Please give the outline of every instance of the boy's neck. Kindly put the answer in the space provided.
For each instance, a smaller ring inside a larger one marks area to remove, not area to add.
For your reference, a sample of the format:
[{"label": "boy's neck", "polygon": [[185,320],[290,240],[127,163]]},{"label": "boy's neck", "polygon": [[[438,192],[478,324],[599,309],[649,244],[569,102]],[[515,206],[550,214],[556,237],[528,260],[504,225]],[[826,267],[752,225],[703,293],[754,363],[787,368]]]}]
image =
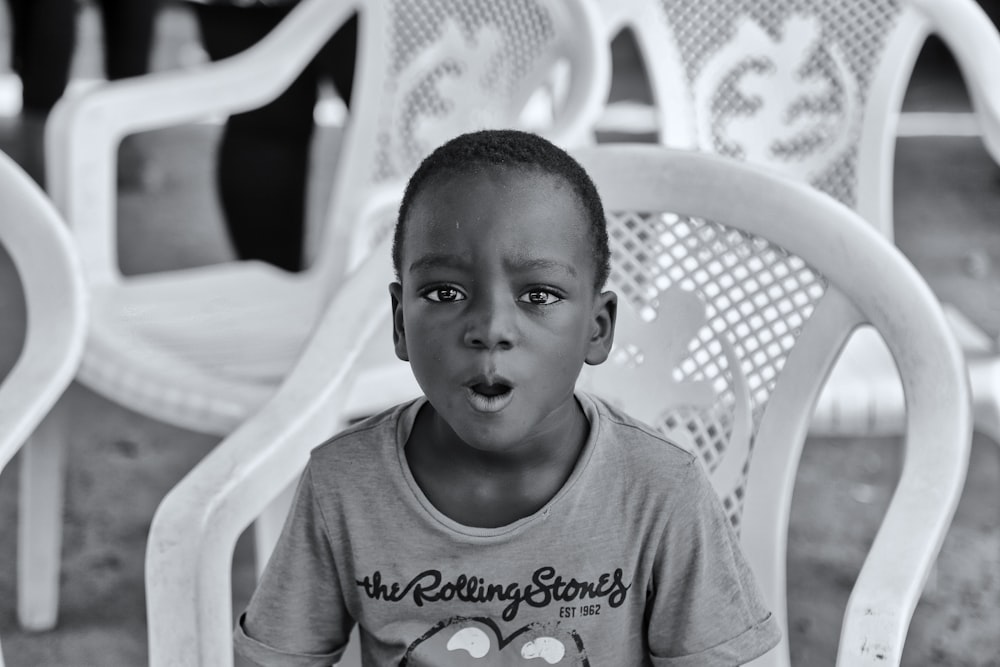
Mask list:
[{"label": "boy's neck", "polygon": [[485,452],[470,446],[458,436],[427,402],[418,413],[404,451],[413,477],[432,504],[443,514],[464,525],[479,527],[500,527],[534,514],[555,496],[571,476],[589,435],[589,421],[574,397],[573,406],[556,427],[504,452]]}]

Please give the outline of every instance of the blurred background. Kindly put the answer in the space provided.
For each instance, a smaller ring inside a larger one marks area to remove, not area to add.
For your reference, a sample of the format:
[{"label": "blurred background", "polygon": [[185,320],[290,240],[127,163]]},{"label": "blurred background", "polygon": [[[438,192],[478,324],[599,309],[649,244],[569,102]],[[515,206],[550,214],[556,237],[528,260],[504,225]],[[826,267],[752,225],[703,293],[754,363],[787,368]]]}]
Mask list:
[{"label": "blurred background", "polygon": [[[218,440],[138,416],[74,383],[66,400],[84,416],[70,454],[63,554],[63,584],[59,626],[52,632],[33,634],[20,630],[15,617],[15,564],[18,458],[0,475],[0,610],[0,636],[7,665],[142,665],[147,662],[142,571],[146,532],[158,501]],[[920,55],[903,112],[949,112],[928,123],[904,113],[895,157],[896,241],[942,299],[956,304],[995,339],[1000,333],[1000,169],[983,149],[962,80],[947,50],[933,38]],[[792,663],[804,665],[832,665],[846,598],[893,486],[900,445],[895,438],[810,438],[805,448],[793,502],[788,567]],[[136,136],[120,159],[131,160],[130,177],[119,189],[119,249],[123,272],[133,274],[226,261],[235,254],[225,235],[218,193],[213,185],[215,152],[223,118]],[[977,434],[966,489],[934,576],[915,614],[902,662],[907,665],[1000,665],[1000,450]],[[148,68],[157,71],[187,67],[209,59],[190,5],[163,1],[153,24]],[[318,131],[313,139],[306,216],[319,216],[335,162],[345,106],[331,87],[323,93],[315,111]],[[12,69],[10,8],[0,1],[0,148],[20,161],[31,162],[22,115],[21,82]],[[105,76],[103,27],[98,8],[85,1],[77,15],[69,87],[87,86]],[[0,249],[0,377],[10,368],[24,338],[24,306],[10,261]],[[615,40],[612,100],[649,101],[642,61],[628,34]],[[244,537],[234,559],[235,609],[244,605],[253,585],[252,547]],[[1000,1],[980,0],[995,24],[1000,20]],[[602,140],[644,140],[643,135],[601,136]]]}]

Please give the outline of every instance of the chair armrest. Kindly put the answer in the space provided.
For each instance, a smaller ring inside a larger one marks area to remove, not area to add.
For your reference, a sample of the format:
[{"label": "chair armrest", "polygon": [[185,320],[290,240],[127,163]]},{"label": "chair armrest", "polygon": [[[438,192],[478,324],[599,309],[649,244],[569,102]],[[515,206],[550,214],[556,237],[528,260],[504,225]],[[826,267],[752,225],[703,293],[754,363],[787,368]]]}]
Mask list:
[{"label": "chair armrest", "polygon": [[75,95],[64,96],[53,110],[46,133],[46,175],[51,196],[70,224],[79,245],[86,275],[102,280],[113,280],[118,273],[115,246],[115,169],[118,142],[127,134],[194,121],[212,114],[228,114],[260,106],[283,92],[355,8],[356,0],[309,0],[296,6],[278,26],[256,45],[232,57],[186,70],[175,70],[109,82]]},{"label": "chair armrest", "polygon": [[[950,522],[951,512],[944,518],[942,508],[954,510],[963,487],[968,459],[958,450],[953,458],[913,463],[910,449],[940,448],[940,441],[930,442],[933,436],[921,434],[912,438],[902,474],[888,510],[850,597],[841,632],[837,665],[843,667],[863,665],[899,665],[911,618]],[[929,540],[936,541],[936,547],[931,553],[920,546]],[[920,470],[927,465],[938,465],[933,471]],[[916,458],[930,459],[917,453]]]},{"label": "chair armrest", "polygon": [[1000,68],[996,67],[1000,60],[1000,34],[985,11],[973,0],[909,0],[910,4],[931,21],[931,30],[942,39],[954,56],[963,75],[979,121],[985,146],[995,161],[1000,165]]},{"label": "chair armrest", "polygon": [[[877,266],[899,265],[904,271],[881,271],[882,281],[894,280],[903,273],[914,274],[904,284],[912,298],[883,304],[880,312],[864,312],[883,334],[897,364],[907,404],[907,419],[903,469],[884,518],[850,596],[841,633],[837,664],[843,667],[862,665],[899,665],[909,624],[927,577],[939,551],[960,498],[966,476],[972,434],[969,383],[960,348],[951,333],[941,307],[930,290],[917,276],[914,267],[900,257],[871,265]],[[912,350],[938,350],[935,354],[910,355],[899,349],[899,341],[909,341]],[[898,286],[886,294],[903,294]],[[858,258],[863,263],[874,258]]]},{"label": "chair armrest", "polygon": [[0,242],[8,252],[18,272],[27,306],[27,324],[23,348],[15,364],[0,385],[0,471],[5,466],[46,415],[73,378],[82,354],[86,330],[86,302],[82,275],[69,233],[54,207],[34,181],[5,155],[0,152],[0,200],[3,204],[3,213],[0,217]]},{"label": "chair armrest", "polygon": [[338,290],[296,367],[265,407],[221,443],[164,498],[153,519],[147,548],[146,575],[150,662],[152,666],[181,664],[220,667],[232,664],[231,562],[237,537],[304,468],[311,450],[342,426],[341,410],[352,381],[355,362],[375,332],[383,332],[390,313],[386,287],[392,275],[389,259],[391,239],[384,240]]}]

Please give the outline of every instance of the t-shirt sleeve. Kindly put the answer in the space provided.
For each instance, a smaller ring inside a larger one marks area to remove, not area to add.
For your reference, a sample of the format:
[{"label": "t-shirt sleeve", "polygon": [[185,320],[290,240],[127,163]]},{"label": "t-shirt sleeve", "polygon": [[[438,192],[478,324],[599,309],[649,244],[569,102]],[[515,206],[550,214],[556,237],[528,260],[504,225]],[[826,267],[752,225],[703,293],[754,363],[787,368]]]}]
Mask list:
[{"label": "t-shirt sleeve", "polygon": [[699,462],[692,460],[685,485],[678,489],[687,498],[675,505],[668,518],[664,536],[654,563],[654,572],[647,631],[652,661],[657,667],[730,666],[746,663],[773,648],[780,641],[780,631],[776,620],[764,605],[761,594],[740,546],[738,537],[723,509],[720,501]]},{"label": "t-shirt sleeve", "polygon": [[243,656],[261,666],[328,667],[339,659],[347,643],[353,622],[345,607],[329,537],[322,514],[314,493],[311,468],[307,467],[298,485],[292,508],[275,548],[245,612],[241,617],[234,632],[235,649]]}]

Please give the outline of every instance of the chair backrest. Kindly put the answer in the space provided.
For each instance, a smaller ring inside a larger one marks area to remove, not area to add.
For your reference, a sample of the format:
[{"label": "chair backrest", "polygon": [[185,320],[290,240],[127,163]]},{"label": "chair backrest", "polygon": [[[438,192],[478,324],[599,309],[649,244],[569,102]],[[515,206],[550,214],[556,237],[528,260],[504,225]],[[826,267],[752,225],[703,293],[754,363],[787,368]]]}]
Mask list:
[{"label": "chair backrest", "polygon": [[14,455],[67,387],[75,372],[83,350],[85,331],[86,310],[82,274],[70,237],[61,218],[50,201],[35,182],[5,154],[0,153],[0,242],[10,257],[19,277],[26,308],[26,323],[24,341],[20,353],[6,377],[0,378],[0,471]]},{"label": "chair backrest", "polygon": [[[785,627],[784,647],[769,658],[775,664],[789,663],[785,601],[785,548],[792,491],[799,457],[815,402],[840,349],[855,326],[870,322],[886,340],[906,387],[908,430],[903,478],[852,598],[852,606],[889,600],[900,609],[879,608],[874,615],[896,624],[888,653],[896,659],[926,572],[936,554],[962,487],[970,437],[968,395],[959,352],[933,294],[906,259],[855,213],[811,187],[732,160],[698,153],[685,155],[653,146],[629,145],[584,149],[576,154],[593,177],[604,200],[612,249],[611,287],[620,294],[615,346],[607,363],[588,370],[582,385],[618,404],[697,453],[706,465],[775,613]],[[842,655],[861,656],[856,626],[846,622]],[[861,581],[875,582],[877,593],[863,592]],[[905,580],[905,595],[890,589]],[[853,621],[871,624],[862,613]]]},{"label": "chair backrest", "polygon": [[[853,208],[886,235],[892,237],[892,172],[898,114],[916,57],[929,32],[944,30],[951,35],[962,30],[955,20],[944,26],[937,22],[949,12],[960,14],[963,22],[975,26],[977,16],[985,20],[980,41],[996,46],[995,30],[974,2],[943,3],[936,0],[737,0],[704,3],[696,0],[601,0],[607,28],[613,34],[627,28],[634,33],[649,74],[661,142],[672,147],[695,148],[761,164],[807,182]],[[974,81],[976,72],[965,72]]]}]

